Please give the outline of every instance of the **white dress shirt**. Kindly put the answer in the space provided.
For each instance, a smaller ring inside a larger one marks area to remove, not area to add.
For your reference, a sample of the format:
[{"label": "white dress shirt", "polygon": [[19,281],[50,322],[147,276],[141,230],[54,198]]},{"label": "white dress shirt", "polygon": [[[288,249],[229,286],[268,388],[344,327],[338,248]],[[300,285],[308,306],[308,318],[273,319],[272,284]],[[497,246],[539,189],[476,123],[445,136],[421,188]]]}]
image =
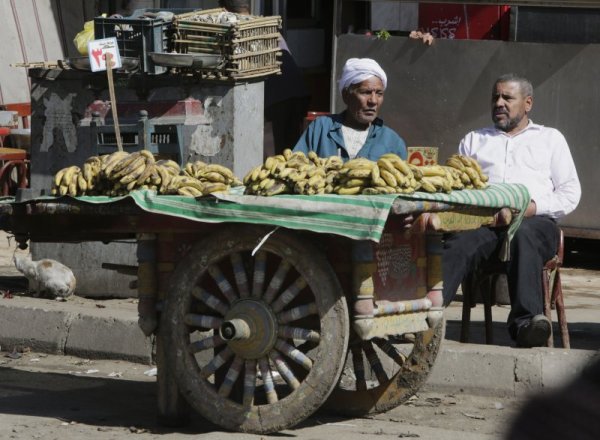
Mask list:
[{"label": "white dress shirt", "polygon": [[536,203],[536,215],[543,215],[558,219],[573,211],[578,205],[581,195],[581,187],[572,157],[567,143],[563,135],[556,129],[542,126],[529,121],[528,126],[516,135],[511,136],[493,127],[486,128],[468,133],[459,144],[459,154],[475,158],[489,177],[490,183],[521,183],[527,187],[532,200]]}]

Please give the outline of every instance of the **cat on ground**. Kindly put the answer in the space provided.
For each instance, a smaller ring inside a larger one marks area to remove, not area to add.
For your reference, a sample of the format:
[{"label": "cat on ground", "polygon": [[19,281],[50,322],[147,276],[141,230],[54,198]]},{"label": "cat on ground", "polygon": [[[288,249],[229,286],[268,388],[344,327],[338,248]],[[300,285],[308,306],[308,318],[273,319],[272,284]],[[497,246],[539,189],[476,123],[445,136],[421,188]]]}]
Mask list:
[{"label": "cat on ground", "polygon": [[66,298],[72,295],[76,286],[76,280],[72,270],[63,264],[55,260],[49,259],[44,259],[37,261],[32,261],[31,256],[15,254],[13,258],[16,269],[22,273],[28,279],[29,285],[29,292],[37,296],[44,293],[52,297],[61,297]]}]

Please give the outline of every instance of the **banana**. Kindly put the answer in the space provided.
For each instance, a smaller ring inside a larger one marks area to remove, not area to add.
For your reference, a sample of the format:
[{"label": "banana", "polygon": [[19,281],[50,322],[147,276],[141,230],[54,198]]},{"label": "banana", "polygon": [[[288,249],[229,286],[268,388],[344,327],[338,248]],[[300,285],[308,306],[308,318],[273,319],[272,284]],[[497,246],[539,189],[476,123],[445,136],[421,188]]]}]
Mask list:
[{"label": "banana", "polygon": [[167,171],[165,167],[161,165],[155,165],[155,168],[158,173],[160,177],[160,185],[158,189],[159,193],[162,194],[166,193],[167,190],[172,179],[172,178],[171,174]]},{"label": "banana", "polygon": [[290,160],[292,156],[292,150],[288,148],[283,151],[283,155],[286,161]]},{"label": "banana", "polygon": [[367,195],[375,195],[382,194],[379,190],[373,187],[367,187],[362,190],[362,194]]},{"label": "banana", "polygon": [[408,164],[408,165],[412,172],[415,179],[419,180],[423,177],[423,173],[422,172],[418,166],[412,164]]},{"label": "banana", "polygon": [[69,186],[61,183],[58,189],[60,196],[62,196],[66,195],[69,191]]},{"label": "banana", "polygon": [[266,178],[261,181],[259,185],[260,189],[264,190],[268,190],[269,189],[277,183],[278,182],[274,179],[270,178]]},{"label": "banana", "polygon": [[229,186],[225,184],[221,183],[211,183],[209,184],[205,185],[203,193],[208,194],[216,192],[226,192],[229,190]]},{"label": "banana", "polygon": [[221,174],[217,172],[210,171],[206,171],[207,166],[199,175],[198,177],[199,179],[217,183],[227,183],[230,181],[228,178]]},{"label": "banana", "polygon": [[119,180],[123,177],[131,173],[135,170],[138,170],[141,165],[145,165],[145,157],[139,154],[133,153],[129,156],[134,156],[133,160],[128,161],[128,165],[121,167],[119,166],[114,168],[109,178],[112,180]]},{"label": "banana", "polygon": [[423,178],[420,182],[421,185],[420,188],[421,189],[427,192],[433,193],[437,192],[437,188],[432,184],[426,180],[424,179]]},{"label": "banana", "polygon": [[194,188],[190,187],[183,186],[178,188],[177,191],[178,194],[181,195],[193,197],[198,197],[203,195],[202,192],[201,192]]},{"label": "banana", "polygon": [[307,155],[309,160],[316,164],[314,165],[320,166],[320,159],[318,155],[313,151],[309,151]]},{"label": "banana", "polygon": [[106,177],[110,179],[120,179],[116,176],[120,173],[135,161],[141,158],[138,152],[134,152],[120,160],[117,160],[117,163],[115,163],[111,170],[108,166],[105,172]]},{"label": "banana", "polygon": [[313,175],[315,176],[309,178],[308,181],[308,185],[313,188],[318,189],[323,188],[327,185],[323,177],[319,175]]},{"label": "banana", "polygon": [[365,188],[358,186],[356,187],[347,188],[345,187],[340,187],[335,190],[336,193],[342,195],[353,195],[361,193],[361,191]]},{"label": "banana", "polygon": [[398,183],[395,177],[392,173],[385,169],[381,169],[380,172],[381,177],[385,182],[387,185],[394,188],[398,186]]},{"label": "banana", "polygon": [[213,172],[218,173],[222,175],[227,179],[230,181],[233,180],[234,176],[232,171],[228,168],[219,164],[210,164],[205,166],[203,171]]},{"label": "banana", "polygon": [[118,151],[106,156],[105,162],[104,162],[102,170],[105,176],[110,176],[114,169],[114,167],[121,163],[121,161],[129,158],[130,154],[124,151]]},{"label": "banana", "polygon": [[204,188],[206,187],[206,184],[197,179],[191,177],[185,176],[178,176],[173,180],[175,180],[175,184],[179,187],[183,186],[192,187],[196,188],[197,189],[202,192],[204,192]]},{"label": "banana", "polygon": [[181,169],[179,165],[175,161],[168,159],[167,160],[163,159],[156,162],[159,165],[165,166],[170,173],[177,175],[180,173]]},{"label": "banana", "polygon": [[443,168],[439,165],[425,165],[427,166],[423,166],[419,167],[424,177],[425,176],[439,176],[444,177],[446,174]]},{"label": "banana", "polygon": [[68,185],[68,194],[72,197],[76,197],[78,194],[78,186],[77,188],[78,177],[75,173],[70,183]]},{"label": "banana", "polygon": [[76,166],[70,166],[72,167],[68,167],[62,177],[61,185],[69,186],[72,183],[73,177],[75,174],[80,172],[80,168]]},{"label": "banana", "polygon": [[347,176],[350,178],[369,178],[371,175],[372,168],[362,168],[358,167],[360,168],[350,168],[348,172],[347,171]]},{"label": "banana", "polygon": [[147,160],[145,167],[143,171],[136,180],[136,184],[141,186],[142,185],[150,178],[156,169],[156,166],[154,162],[149,163]]},{"label": "banana", "polygon": [[452,155],[446,162],[446,165],[454,168],[461,171],[464,171],[465,167],[461,160],[456,157],[456,155]]},{"label": "banana", "polygon": [[359,187],[364,187],[368,186],[368,183],[367,179],[354,178],[348,180],[343,183],[343,187],[349,188],[352,187],[361,186]]},{"label": "banana", "polygon": [[384,158],[380,158],[377,162],[377,164],[380,168],[380,175],[384,171],[392,175],[395,181],[396,181],[396,185],[392,185],[382,176],[390,186],[402,186],[406,185],[407,181],[405,175],[400,172],[389,159]]},{"label": "banana", "polygon": [[77,173],[79,174],[76,174],[77,180],[77,186],[79,187],[81,195],[82,194],[83,194],[87,191],[88,187],[87,182],[81,173]]},{"label": "banana", "polygon": [[183,171],[187,176],[194,177],[196,176],[194,168],[192,163],[189,162],[184,166]]},{"label": "banana", "polygon": [[69,167],[59,170],[55,175],[54,180],[54,185],[58,187],[61,183],[64,175],[68,169]]},{"label": "banana", "polygon": [[261,181],[267,178],[270,174],[270,170],[268,169],[261,168],[261,169],[258,175],[258,179],[256,179]]},{"label": "banana", "polygon": [[365,168],[371,170],[371,169],[376,163],[365,158],[356,158],[350,160],[344,164],[342,168],[353,169],[357,169]]},{"label": "banana", "polygon": [[[130,182],[135,181],[143,174],[147,166],[145,159],[142,155],[141,160],[139,166],[132,171],[124,175],[119,181],[123,185],[127,186]],[[138,162],[133,162],[136,163]]]},{"label": "banana", "polygon": [[280,194],[287,192],[288,188],[286,184],[282,182],[278,182],[280,183],[277,183],[267,190],[264,193],[265,196],[272,196]]},{"label": "banana", "polygon": [[155,163],[156,161],[154,156],[153,153],[146,149],[143,149],[139,151],[140,155],[144,156],[146,158],[146,162],[149,163]]}]

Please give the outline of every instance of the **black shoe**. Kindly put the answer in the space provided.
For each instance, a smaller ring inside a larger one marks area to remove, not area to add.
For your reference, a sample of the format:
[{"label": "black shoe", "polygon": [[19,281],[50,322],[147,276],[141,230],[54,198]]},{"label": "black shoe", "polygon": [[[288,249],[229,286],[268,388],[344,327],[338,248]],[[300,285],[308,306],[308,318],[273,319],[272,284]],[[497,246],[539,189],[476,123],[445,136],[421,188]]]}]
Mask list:
[{"label": "black shoe", "polygon": [[547,341],[551,334],[551,321],[544,315],[539,314],[533,317],[530,322],[520,327],[517,336],[517,346],[526,348],[543,346],[547,345]]}]

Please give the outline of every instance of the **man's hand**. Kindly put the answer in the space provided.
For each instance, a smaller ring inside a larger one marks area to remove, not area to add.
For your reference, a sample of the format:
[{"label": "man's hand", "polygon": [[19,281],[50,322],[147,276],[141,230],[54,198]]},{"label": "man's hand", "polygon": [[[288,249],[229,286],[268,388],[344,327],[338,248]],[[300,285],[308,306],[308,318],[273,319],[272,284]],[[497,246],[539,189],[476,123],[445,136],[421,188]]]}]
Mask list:
[{"label": "man's hand", "polygon": [[537,207],[535,201],[533,200],[531,200],[525,212],[524,216],[526,217],[530,217],[535,216],[537,211]]}]

